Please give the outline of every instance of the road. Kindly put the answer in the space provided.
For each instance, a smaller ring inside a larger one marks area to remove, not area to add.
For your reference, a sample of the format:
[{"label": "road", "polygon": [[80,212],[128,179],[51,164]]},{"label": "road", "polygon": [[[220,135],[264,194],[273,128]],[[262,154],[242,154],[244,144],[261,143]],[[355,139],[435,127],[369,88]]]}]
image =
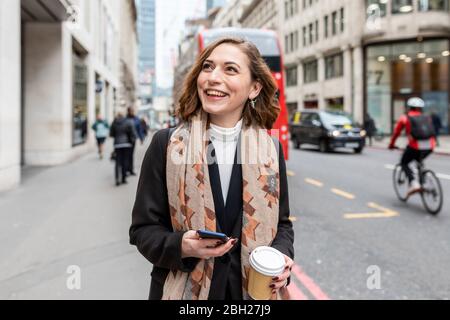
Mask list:
[{"label": "road", "polygon": [[[293,270],[291,293],[295,299],[450,299],[450,275],[448,271],[450,264],[450,179],[441,179],[447,200],[440,216],[434,217],[425,213],[419,198],[403,204],[396,199],[391,183],[392,170],[388,168],[399,160],[400,153],[367,148],[361,156],[342,152],[324,154],[311,150],[292,150],[288,161],[290,205],[295,230],[296,266]],[[61,166],[49,168],[24,168],[24,182],[18,189],[0,195],[0,299],[146,299],[148,294],[151,266],[128,242],[128,231],[138,178],[132,178],[126,186],[114,187],[113,164],[106,159],[101,162],[93,152],[77,160]],[[426,164],[446,177],[450,174],[449,157],[433,155]],[[373,213],[381,212],[389,217],[348,219],[346,214]],[[71,266],[80,267],[80,287],[67,285],[72,275]],[[140,163],[149,142],[137,149],[136,163]]]},{"label": "road", "polygon": [[[367,148],[362,155],[356,155],[343,150],[338,152],[323,154],[311,147],[300,150],[291,150],[288,163],[291,213],[294,217],[296,261],[303,273],[293,279],[301,297],[308,299],[450,299],[450,275],[447,270],[450,265],[450,172],[449,157],[433,155],[426,161],[426,166],[441,174],[445,200],[442,212],[436,218],[426,213],[421,203],[420,196],[416,196],[405,204],[397,200],[392,185],[392,168],[399,160],[401,152]],[[361,213],[379,213],[371,216],[346,216]]]}]

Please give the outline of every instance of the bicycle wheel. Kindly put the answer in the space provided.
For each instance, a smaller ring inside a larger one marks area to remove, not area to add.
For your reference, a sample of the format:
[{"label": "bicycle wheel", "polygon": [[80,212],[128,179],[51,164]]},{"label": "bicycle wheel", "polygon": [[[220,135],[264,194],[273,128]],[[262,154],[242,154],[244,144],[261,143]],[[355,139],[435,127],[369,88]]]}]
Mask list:
[{"label": "bicycle wheel", "polygon": [[443,195],[442,188],[440,182],[435,173],[427,169],[423,174],[422,179],[423,179],[422,184],[423,189],[421,193],[422,201],[427,211],[432,214],[436,215],[441,211],[443,204]]},{"label": "bicycle wheel", "polygon": [[405,173],[402,169],[401,165],[397,165],[394,170],[393,175],[393,179],[394,189],[397,196],[401,201],[406,202],[408,198],[408,190],[409,186],[407,177]]}]

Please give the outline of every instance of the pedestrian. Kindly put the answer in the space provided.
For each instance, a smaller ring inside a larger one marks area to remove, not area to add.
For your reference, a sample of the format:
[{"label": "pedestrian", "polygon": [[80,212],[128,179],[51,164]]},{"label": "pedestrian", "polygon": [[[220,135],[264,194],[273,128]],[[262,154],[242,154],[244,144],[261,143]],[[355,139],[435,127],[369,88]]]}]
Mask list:
[{"label": "pedestrian", "polygon": [[145,141],[148,135],[149,127],[149,126],[145,118],[143,116],[140,120],[141,130],[142,130],[143,140]]},{"label": "pedestrian", "polygon": [[366,132],[366,137],[368,137],[369,141],[369,146],[372,146],[372,141],[373,137],[376,133],[377,129],[376,128],[375,122],[368,112],[366,115],[364,123],[364,129]]},{"label": "pedestrian", "polygon": [[133,176],[137,175],[136,174],[134,170],[134,157],[136,142],[137,137],[141,142],[142,145],[144,140],[140,120],[135,114],[134,108],[130,107],[127,110],[127,118],[132,125],[133,129],[134,130],[136,139],[135,138],[132,142],[131,150],[129,153],[128,164],[129,166],[127,170],[127,173]]},{"label": "pedestrian", "polygon": [[97,115],[97,118],[95,122],[92,126],[92,128],[95,132],[97,143],[99,158],[103,160],[104,145],[105,141],[109,134],[109,126],[107,122],[100,116],[102,115]]},{"label": "pedestrian", "polygon": [[127,183],[127,170],[129,167],[128,161],[133,141],[136,139],[134,129],[132,124],[129,120],[124,117],[123,113],[119,112],[116,117],[111,126],[110,132],[110,136],[114,138],[115,168],[115,176],[116,186]]},{"label": "pedestrian", "polygon": [[[130,241],[153,265],[150,299],[221,300],[237,300],[248,299],[249,254],[258,246],[271,246],[283,253],[285,264],[284,272],[271,280],[272,299],[282,298],[289,283],[294,253],[293,245],[294,235],[289,215],[289,206],[285,160],[280,142],[268,134],[279,114],[280,110],[276,97],[277,85],[255,45],[243,39],[223,38],[209,45],[198,58],[186,79],[176,112],[181,124],[174,129],[164,129],[156,132],[144,158],[132,216],[130,231]],[[200,238],[196,230],[200,229],[222,232],[229,236],[228,242]]]},{"label": "pedestrian", "polygon": [[433,125],[435,130],[435,133],[436,145],[439,146],[439,134],[442,127],[442,124],[440,116],[435,112],[432,112],[431,116]]}]

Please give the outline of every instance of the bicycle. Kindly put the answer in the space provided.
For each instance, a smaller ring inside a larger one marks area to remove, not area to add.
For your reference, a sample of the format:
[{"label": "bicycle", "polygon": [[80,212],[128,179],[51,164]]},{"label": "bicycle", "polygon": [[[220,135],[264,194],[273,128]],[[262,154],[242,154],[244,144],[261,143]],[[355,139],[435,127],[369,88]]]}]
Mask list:
[{"label": "bicycle", "polygon": [[[416,193],[420,193],[424,207],[431,214],[436,215],[441,211],[443,204],[443,194],[440,181],[434,172],[429,169],[425,169],[424,165],[422,161],[416,161],[417,173],[419,178],[420,190]],[[408,194],[409,184],[408,179],[400,164],[397,164],[394,170],[393,177],[394,188],[397,196],[402,202],[406,202],[414,194]]]}]

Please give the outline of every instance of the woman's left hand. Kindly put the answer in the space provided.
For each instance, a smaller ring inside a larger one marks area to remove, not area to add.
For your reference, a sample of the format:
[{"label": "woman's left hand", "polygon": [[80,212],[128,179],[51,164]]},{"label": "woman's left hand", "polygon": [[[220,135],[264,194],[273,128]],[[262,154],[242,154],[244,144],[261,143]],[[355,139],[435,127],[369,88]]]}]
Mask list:
[{"label": "woman's left hand", "polygon": [[291,273],[292,266],[294,265],[294,261],[289,257],[285,255],[284,254],[285,262],[285,266],[284,270],[282,274],[278,276],[273,278],[270,286],[273,292],[274,293],[287,285],[287,279],[290,277]]}]

